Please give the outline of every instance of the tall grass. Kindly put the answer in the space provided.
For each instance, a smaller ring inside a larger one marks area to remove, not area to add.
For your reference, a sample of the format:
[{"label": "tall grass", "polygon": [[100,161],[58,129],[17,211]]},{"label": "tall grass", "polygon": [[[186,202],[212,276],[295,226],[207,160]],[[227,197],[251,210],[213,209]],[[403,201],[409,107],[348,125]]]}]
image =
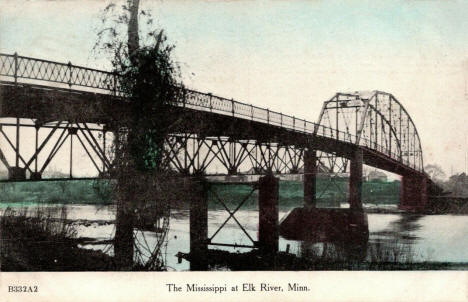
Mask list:
[{"label": "tall grass", "polygon": [[363,270],[400,269],[423,268],[423,264],[415,262],[416,253],[410,244],[396,238],[391,240],[378,240],[360,243],[353,243],[335,242],[315,243],[301,242],[300,257],[304,261],[303,265],[305,269],[334,269],[341,270],[354,269]]},{"label": "tall grass", "polygon": [[34,209],[22,208],[16,209],[9,207],[4,210],[1,220],[1,228],[8,237],[15,238],[18,240],[25,240],[32,239],[37,240],[43,238],[53,242],[61,242],[76,237],[77,233],[71,224],[66,222],[67,212],[66,208],[64,206],[60,207],[38,207]]},{"label": "tall grass", "polygon": [[93,270],[109,270],[113,268],[112,258],[99,251],[91,251],[78,248],[77,232],[74,226],[67,221],[67,208],[63,207],[39,207],[31,210],[26,208],[14,209],[9,207],[5,209],[0,219],[0,239],[1,243],[0,256],[2,265],[0,269],[5,271],[70,271]]}]

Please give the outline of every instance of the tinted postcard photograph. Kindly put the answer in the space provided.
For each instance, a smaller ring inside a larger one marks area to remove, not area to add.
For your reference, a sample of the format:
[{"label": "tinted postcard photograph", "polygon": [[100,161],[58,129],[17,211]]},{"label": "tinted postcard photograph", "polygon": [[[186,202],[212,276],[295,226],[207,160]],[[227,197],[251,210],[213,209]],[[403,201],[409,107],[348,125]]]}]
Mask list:
[{"label": "tinted postcard photograph", "polygon": [[468,3],[461,1],[309,1],[103,0],[21,1],[3,0],[0,5],[0,301],[212,301],[312,301],[407,301],[414,300],[463,301],[468,300],[468,87]]}]

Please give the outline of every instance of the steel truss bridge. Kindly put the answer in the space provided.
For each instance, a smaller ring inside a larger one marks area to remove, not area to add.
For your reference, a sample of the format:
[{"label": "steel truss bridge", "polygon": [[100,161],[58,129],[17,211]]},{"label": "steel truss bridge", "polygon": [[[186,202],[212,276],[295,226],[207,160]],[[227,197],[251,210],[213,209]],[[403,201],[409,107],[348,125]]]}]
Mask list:
[{"label": "steel truss bridge", "polygon": [[[360,188],[354,186],[352,181],[361,183],[362,163],[397,174],[402,176],[400,208],[419,209],[426,205],[428,193],[436,188],[424,172],[421,143],[415,124],[403,106],[392,94],[379,91],[347,93],[338,93],[324,103],[317,123],[211,94],[183,89],[184,97],[173,103],[181,113],[175,122],[172,133],[166,138],[164,162],[183,175],[290,174],[304,174],[305,187],[304,192],[306,199],[315,200],[315,188],[311,188],[315,183],[315,177],[318,172],[350,172],[349,200],[356,199],[354,203],[360,203]],[[0,147],[0,160],[8,170],[10,180],[40,180],[45,170],[65,143],[69,144],[70,178],[73,177],[73,151],[78,144],[84,149],[96,170],[96,177],[105,177],[113,165],[111,148],[115,122],[126,108],[119,91],[119,76],[115,73],[84,67],[9,54],[0,54],[1,105],[0,110],[0,137],[3,141]],[[21,132],[28,127],[34,135],[30,141],[35,143],[33,155],[23,155],[20,143]],[[8,132],[9,127],[15,130]]]},{"label": "steel truss bridge", "polygon": [[[278,174],[303,174],[304,194],[304,211],[296,211],[288,217],[293,227],[306,228],[300,219],[303,212],[308,222],[322,219],[355,224],[362,212],[361,191],[364,164],[401,175],[400,196],[400,209],[412,211],[424,210],[429,196],[440,191],[424,172],[421,143],[415,124],[403,106],[392,94],[380,91],[345,93],[338,93],[324,103],[317,123],[233,100],[192,90],[181,89],[181,98],[172,103],[177,112],[171,122],[171,133],[165,139],[163,163],[181,175],[194,179],[190,207],[190,248],[193,260],[206,258],[207,244],[243,247],[257,247],[274,253],[278,248]],[[43,176],[61,150],[68,149],[69,179],[76,179],[73,158],[79,148],[85,152],[95,170],[94,178],[109,178],[113,168],[113,141],[119,128],[118,121],[129,111],[119,87],[120,78],[118,74],[71,64],[0,53],[0,160],[8,171],[8,181],[29,181],[52,180]],[[213,193],[229,214],[228,218],[209,239],[207,230],[207,192],[211,190],[204,180],[211,175],[242,175],[246,174],[261,176],[245,199],[232,212],[214,191]],[[315,208],[317,198],[316,179],[321,172],[336,176],[345,173],[349,176],[349,187],[345,195],[350,206],[350,213],[309,211]],[[259,213],[258,242],[252,238],[233,215],[256,189],[258,191]],[[232,217],[254,245],[251,246],[216,243],[212,239]],[[194,269],[205,269],[203,261],[195,261]],[[27,144],[21,143],[22,136],[28,137]],[[62,150],[60,162],[63,166],[64,155]]]}]

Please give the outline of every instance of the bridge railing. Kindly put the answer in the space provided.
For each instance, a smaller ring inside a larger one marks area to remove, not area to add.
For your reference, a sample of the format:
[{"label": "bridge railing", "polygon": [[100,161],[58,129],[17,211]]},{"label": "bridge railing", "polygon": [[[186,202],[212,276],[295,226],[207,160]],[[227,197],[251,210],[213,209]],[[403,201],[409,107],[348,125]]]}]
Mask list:
[{"label": "bridge railing", "polygon": [[51,82],[68,85],[70,87],[75,86],[92,88],[113,91],[117,83],[117,77],[113,73],[104,71],[75,65],[68,63],[62,63],[45,60],[26,57],[17,55],[0,54],[0,75],[14,78],[15,83],[19,79],[25,79]]},{"label": "bridge railing", "polygon": [[[67,86],[74,89],[95,89],[109,93],[120,94],[119,87],[120,77],[115,73],[79,66],[68,63],[62,63],[21,56],[15,54],[11,55],[7,54],[0,54],[0,76],[14,79],[15,84],[20,79],[50,82]],[[358,139],[355,135],[334,129],[278,112],[210,94],[187,89],[183,91],[185,95],[176,105],[200,110],[213,112],[229,116],[261,122],[299,132],[314,134],[351,143],[355,143]],[[398,161],[403,161],[399,154],[394,153],[382,146],[377,146],[366,139],[361,138],[359,144],[382,153]],[[411,167],[416,168],[414,163],[405,162]]]}]

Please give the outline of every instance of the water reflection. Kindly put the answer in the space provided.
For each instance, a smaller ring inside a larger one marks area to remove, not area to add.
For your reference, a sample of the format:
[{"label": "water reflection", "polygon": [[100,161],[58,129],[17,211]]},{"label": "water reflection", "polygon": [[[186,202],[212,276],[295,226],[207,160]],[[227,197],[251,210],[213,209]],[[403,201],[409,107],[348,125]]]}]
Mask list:
[{"label": "water reflection", "polygon": [[405,213],[398,215],[397,219],[389,223],[385,229],[379,231],[371,232],[368,249],[368,261],[373,262],[411,263],[417,260],[415,256],[417,252],[414,248],[414,244],[421,238],[415,234],[421,229],[421,224],[418,222],[425,216],[409,213]]},{"label": "water reflection", "polygon": [[[307,240],[300,242],[300,256],[313,262],[323,262],[334,263],[336,268],[340,268],[351,267],[353,265],[367,269],[377,268],[387,268],[389,264],[399,265],[406,264],[411,264],[419,259],[416,258],[417,252],[414,248],[414,243],[420,239],[415,233],[422,228],[419,220],[425,216],[420,215],[406,214],[401,215],[397,215],[397,219],[387,223],[385,228],[370,232],[369,239],[345,237],[341,240],[323,240],[320,242]],[[375,226],[371,223],[368,227],[372,230]]]},{"label": "water reflection", "polygon": [[419,230],[422,226],[417,222],[424,216],[415,214],[401,214],[397,220],[391,222],[386,229],[379,231],[369,234],[373,237],[377,237],[381,240],[389,239],[388,240],[398,239],[412,241],[419,239],[414,233]]}]

